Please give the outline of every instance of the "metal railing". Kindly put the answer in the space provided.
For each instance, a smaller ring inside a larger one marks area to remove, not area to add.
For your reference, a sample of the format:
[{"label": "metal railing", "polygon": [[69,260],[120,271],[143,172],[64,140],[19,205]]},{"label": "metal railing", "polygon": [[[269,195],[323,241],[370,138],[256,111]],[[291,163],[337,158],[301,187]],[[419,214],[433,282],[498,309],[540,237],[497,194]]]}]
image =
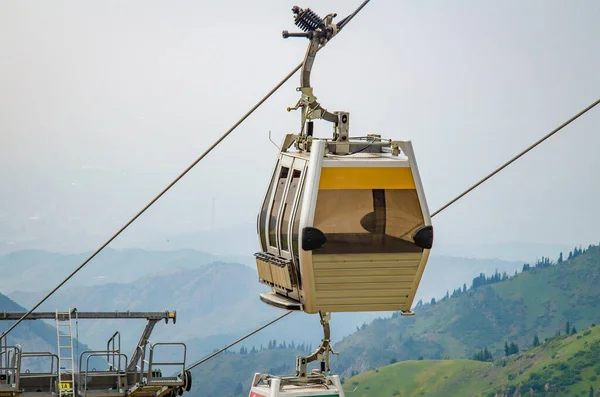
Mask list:
[{"label": "metal railing", "polygon": [[[150,350],[150,354],[148,362],[148,370],[147,383],[150,385],[176,385],[178,386],[183,385],[184,381],[185,364],[186,356],[186,344],[179,342],[158,342],[151,345]],[[155,349],[159,346],[179,346],[183,347],[183,361],[158,362],[154,362]],[[181,371],[178,376],[170,377],[154,376],[153,368],[158,366],[174,366],[181,367]]]},{"label": "metal railing", "polygon": [[18,345],[12,346],[8,346],[5,338],[0,338],[0,392],[7,391],[19,391],[20,377],[19,378],[21,363],[21,347]]},{"label": "metal railing", "polygon": [[[98,371],[94,368],[90,371],[89,365],[91,357],[115,357],[119,356],[117,360],[120,364],[122,358],[127,363],[127,356],[123,353],[117,353],[114,351],[93,351],[89,350],[81,353],[79,360],[80,369],[78,380],[78,391],[80,396],[86,397],[90,391],[94,391],[94,389],[88,391],[88,380],[95,378],[113,378],[115,382],[110,384],[114,390],[124,394],[123,389],[128,389],[127,378],[127,374],[125,370],[120,368],[109,367],[109,369],[104,371]],[[84,356],[87,356],[85,362],[85,366],[82,365]],[[96,389],[99,391],[102,390],[109,390],[105,387]],[[107,387],[107,382],[102,385]]]},{"label": "metal railing", "polygon": [[[115,370],[115,367],[119,372],[123,368],[121,365],[121,360],[122,356],[120,355],[121,349],[120,336],[120,332],[117,330],[107,342],[107,353],[106,358],[109,365],[109,369]],[[117,366],[114,365],[117,360]]]},{"label": "metal railing", "polygon": [[[49,371],[32,372],[28,369],[20,373],[21,386],[24,391],[41,392],[49,392],[55,394],[57,393],[59,361],[58,355],[50,352],[22,352],[22,361],[29,359],[41,358],[45,357],[50,358],[50,366]],[[37,384],[36,379],[47,380],[47,385],[42,380]],[[26,367],[22,363],[22,368]]]}]

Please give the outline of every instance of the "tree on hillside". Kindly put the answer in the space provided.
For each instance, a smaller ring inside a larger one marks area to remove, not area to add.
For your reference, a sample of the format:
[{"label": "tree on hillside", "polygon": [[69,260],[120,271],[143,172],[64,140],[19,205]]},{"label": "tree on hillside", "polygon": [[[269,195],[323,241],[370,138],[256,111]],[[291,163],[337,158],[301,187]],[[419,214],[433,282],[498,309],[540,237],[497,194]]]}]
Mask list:
[{"label": "tree on hillside", "polygon": [[493,358],[486,346],[484,349],[477,352],[473,355],[472,359],[478,361],[488,362],[492,362]]},{"label": "tree on hillside", "polygon": [[572,326],[571,331],[571,335],[573,335],[577,334],[577,330],[576,330],[575,326]]},{"label": "tree on hillside", "polygon": [[594,385],[590,385],[589,393],[589,397],[593,397],[595,396],[595,392],[593,386]]},{"label": "tree on hillside", "polygon": [[540,343],[537,333],[535,336],[534,334],[533,345],[535,347],[536,347],[540,345]]},{"label": "tree on hillside", "polygon": [[519,352],[519,350],[518,345],[513,342],[510,343],[510,346],[507,341],[505,341],[504,348],[505,356],[509,356],[514,354],[518,354]]},{"label": "tree on hillside", "polygon": [[560,252],[557,262],[559,264],[561,264],[563,261],[563,254],[564,253]]},{"label": "tree on hillside", "polygon": [[568,320],[566,324],[565,334],[568,335],[570,334],[570,323]]},{"label": "tree on hillside", "polygon": [[542,255],[542,258],[536,261],[535,266],[537,268],[544,268],[552,266],[553,263],[552,262],[548,257],[543,257]]},{"label": "tree on hillside", "polygon": [[573,259],[579,256],[585,252],[580,248],[575,247],[573,251],[569,253],[568,259]]},{"label": "tree on hillside", "polygon": [[518,345],[513,342],[512,341],[509,347],[509,351],[510,355],[514,354],[518,354],[519,352],[519,350]]},{"label": "tree on hillside", "polygon": [[484,349],[484,357],[485,361],[493,361],[493,358],[491,354],[488,350],[486,346]]}]

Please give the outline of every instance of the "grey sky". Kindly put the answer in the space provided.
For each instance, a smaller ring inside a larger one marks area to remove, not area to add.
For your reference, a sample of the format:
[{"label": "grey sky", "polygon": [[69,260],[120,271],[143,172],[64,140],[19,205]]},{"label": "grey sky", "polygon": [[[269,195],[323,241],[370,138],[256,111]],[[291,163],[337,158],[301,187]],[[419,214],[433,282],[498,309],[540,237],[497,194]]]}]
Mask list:
[{"label": "grey sky", "polygon": [[[202,152],[303,58],[307,40],[281,39],[281,30],[294,30],[291,6],[312,7],[319,13],[337,12],[340,17],[347,15],[360,1],[179,1],[25,2],[1,1],[0,7],[0,242],[33,240],[48,249],[46,241],[63,241],[72,252],[93,248],[116,230]],[[599,1],[429,1],[374,0],[317,58],[312,81],[319,100],[327,109],[351,111],[353,136],[374,133],[413,141],[429,204],[433,211],[498,165],[600,97]],[[598,201],[600,197],[598,182],[600,113],[599,107],[434,220],[438,244],[531,241],[574,244],[600,242]],[[127,232],[116,246],[209,228],[214,197],[217,228],[253,222],[277,153],[267,138],[270,129],[277,140],[298,128],[298,114],[284,111],[297,101],[297,75]],[[316,134],[330,136],[330,126],[319,122]]]}]

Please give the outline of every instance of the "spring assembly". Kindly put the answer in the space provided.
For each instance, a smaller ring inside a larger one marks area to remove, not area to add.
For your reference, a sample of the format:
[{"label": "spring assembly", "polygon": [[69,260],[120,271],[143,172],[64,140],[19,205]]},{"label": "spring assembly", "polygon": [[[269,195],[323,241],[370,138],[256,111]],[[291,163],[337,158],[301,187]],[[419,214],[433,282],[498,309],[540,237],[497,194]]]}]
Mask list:
[{"label": "spring assembly", "polygon": [[298,6],[294,6],[292,9],[295,15],[295,25],[305,32],[313,31],[319,28],[323,29],[325,26],[322,19],[313,11],[309,8],[305,9],[299,8]]}]

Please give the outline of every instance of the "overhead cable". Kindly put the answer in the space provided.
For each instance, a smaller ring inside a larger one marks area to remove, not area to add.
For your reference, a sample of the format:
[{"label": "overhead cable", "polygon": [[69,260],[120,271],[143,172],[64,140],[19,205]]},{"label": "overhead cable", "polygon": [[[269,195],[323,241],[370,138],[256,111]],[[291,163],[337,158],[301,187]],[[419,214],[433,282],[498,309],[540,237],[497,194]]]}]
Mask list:
[{"label": "overhead cable", "polygon": [[447,203],[431,215],[433,217],[447,208],[491,178],[508,166],[530,151],[549,138],[600,103],[600,99],[599,99],[593,103],[554,130],[549,133],[527,148],[492,172],[459,195]]}]

